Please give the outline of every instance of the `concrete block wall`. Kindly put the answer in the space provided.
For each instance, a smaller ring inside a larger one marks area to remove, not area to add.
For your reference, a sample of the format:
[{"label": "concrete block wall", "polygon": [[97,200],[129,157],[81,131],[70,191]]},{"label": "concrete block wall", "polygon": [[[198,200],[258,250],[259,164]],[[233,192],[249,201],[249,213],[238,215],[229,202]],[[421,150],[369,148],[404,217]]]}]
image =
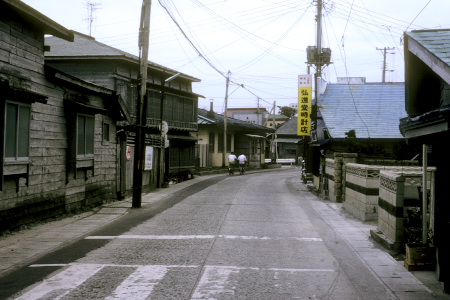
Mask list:
[{"label": "concrete block wall", "polygon": [[[399,245],[405,241],[405,232],[404,223],[406,216],[406,208],[412,205],[414,206],[421,205],[419,192],[418,188],[422,186],[422,171],[420,167],[406,167],[402,171],[390,170],[380,171],[379,211],[378,220],[378,230],[384,234],[394,246]],[[430,183],[436,168],[432,167],[428,169],[427,189],[431,187]]]},{"label": "concrete block wall", "polygon": [[343,191],[345,184],[345,163],[356,163],[358,155],[354,153],[334,153],[334,159],[329,158],[325,160],[325,180],[327,180],[328,194],[329,199],[334,202],[342,202],[344,198],[344,191]]},{"label": "concrete block wall", "polygon": [[[327,181],[328,193],[329,200],[333,202],[337,202],[336,199],[335,183],[336,179],[336,164],[334,159],[331,159],[327,158],[325,162],[325,180]],[[340,169],[340,175],[342,171]]]},{"label": "concrete block wall", "polygon": [[405,177],[400,173],[396,173],[388,171],[380,171],[380,178],[379,200],[378,215],[378,230],[382,232],[389,241],[389,243],[394,244],[394,248],[397,248],[398,244],[403,241],[404,233],[404,228],[403,224],[404,220],[403,216],[404,198],[404,187]]},{"label": "concrete block wall", "polygon": [[345,193],[344,209],[351,214],[362,221],[375,220],[378,218],[378,200],[379,178],[380,171],[384,168],[381,166],[373,166],[350,163],[347,163],[345,169],[346,171],[345,176],[346,180]]},{"label": "concrete block wall", "polygon": [[[344,168],[345,172],[345,186],[344,209],[359,219],[364,221],[371,220],[376,220],[379,216],[378,211],[379,201],[380,171],[384,170],[396,173],[411,174],[421,173],[422,167],[388,166],[379,166],[347,163]],[[411,179],[411,184],[406,185],[407,198],[415,199],[417,192],[417,186],[412,186],[415,179]],[[431,166],[429,170],[434,170]],[[422,180],[420,175],[418,180]],[[414,175],[413,177],[415,178],[418,176]]]}]

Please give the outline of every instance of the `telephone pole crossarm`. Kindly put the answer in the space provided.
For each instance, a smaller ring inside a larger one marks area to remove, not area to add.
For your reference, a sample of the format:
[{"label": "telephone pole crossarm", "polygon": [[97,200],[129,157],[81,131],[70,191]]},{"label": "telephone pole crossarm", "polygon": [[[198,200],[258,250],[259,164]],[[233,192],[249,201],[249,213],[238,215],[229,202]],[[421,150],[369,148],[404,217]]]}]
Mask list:
[{"label": "telephone pole crossarm", "polygon": [[385,83],[386,81],[386,73],[387,71],[391,71],[392,72],[394,70],[387,70],[387,66],[386,57],[387,51],[391,50],[395,50],[395,48],[383,47],[385,48],[376,48],[376,50],[380,50],[383,51],[383,66],[382,79],[382,83]]}]

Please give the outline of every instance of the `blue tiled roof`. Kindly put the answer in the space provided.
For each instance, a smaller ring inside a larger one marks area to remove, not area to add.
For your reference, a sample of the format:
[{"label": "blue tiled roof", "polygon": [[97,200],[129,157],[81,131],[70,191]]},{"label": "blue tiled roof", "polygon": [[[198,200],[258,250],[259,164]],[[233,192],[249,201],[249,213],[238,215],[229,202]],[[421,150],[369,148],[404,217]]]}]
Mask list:
[{"label": "blue tiled roof", "polygon": [[425,48],[430,52],[437,56],[441,60],[448,65],[450,65],[450,29],[443,29],[441,30],[431,30],[417,31],[407,32],[408,35],[418,42]]},{"label": "blue tiled roof", "polygon": [[345,133],[351,130],[356,130],[356,138],[403,138],[400,132],[399,127],[400,119],[407,116],[405,109],[405,88],[404,83],[367,83],[365,84],[328,84],[325,93],[319,97],[319,110],[323,118],[326,127],[332,138],[346,138]]}]

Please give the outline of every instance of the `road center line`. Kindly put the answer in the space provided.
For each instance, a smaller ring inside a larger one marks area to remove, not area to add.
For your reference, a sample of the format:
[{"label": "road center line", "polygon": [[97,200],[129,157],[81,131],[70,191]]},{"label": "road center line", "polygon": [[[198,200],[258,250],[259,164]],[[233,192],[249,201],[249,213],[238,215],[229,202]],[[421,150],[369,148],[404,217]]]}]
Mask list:
[{"label": "road center line", "polygon": [[89,236],[84,239],[139,239],[146,240],[144,239],[155,240],[173,240],[196,239],[207,239],[222,238],[226,239],[249,240],[289,240],[311,242],[321,242],[322,240],[321,238],[317,238],[287,237],[269,237],[247,236],[223,235],[121,235],[117,236]]}]

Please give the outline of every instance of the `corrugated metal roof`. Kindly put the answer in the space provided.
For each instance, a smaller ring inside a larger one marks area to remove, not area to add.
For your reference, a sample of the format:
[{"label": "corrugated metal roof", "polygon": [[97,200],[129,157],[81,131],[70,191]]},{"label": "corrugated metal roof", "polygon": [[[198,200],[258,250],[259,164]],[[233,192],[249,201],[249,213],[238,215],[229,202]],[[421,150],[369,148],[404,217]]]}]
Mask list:
[{"label": "corrugated metal roof", "polygon": [[406,33],[411,37],[422,45],[422,46],[435,55],[448,65],[450,65],[450,29],[445,29],[443,30],[433,30],[413,31]]},{"label": "corrugated metal roof", "polygon": [[365,84],[328,84],[324,94],[319,97],[319,110],[323,118],[326,127],[332,138],[346,138],[345,133],[351,130],[356,130],[356,138],[403,138],[400,132],[399,127],[400,119],[407,116],[405,109],[405,88],[404,83],[369,83]]}]

